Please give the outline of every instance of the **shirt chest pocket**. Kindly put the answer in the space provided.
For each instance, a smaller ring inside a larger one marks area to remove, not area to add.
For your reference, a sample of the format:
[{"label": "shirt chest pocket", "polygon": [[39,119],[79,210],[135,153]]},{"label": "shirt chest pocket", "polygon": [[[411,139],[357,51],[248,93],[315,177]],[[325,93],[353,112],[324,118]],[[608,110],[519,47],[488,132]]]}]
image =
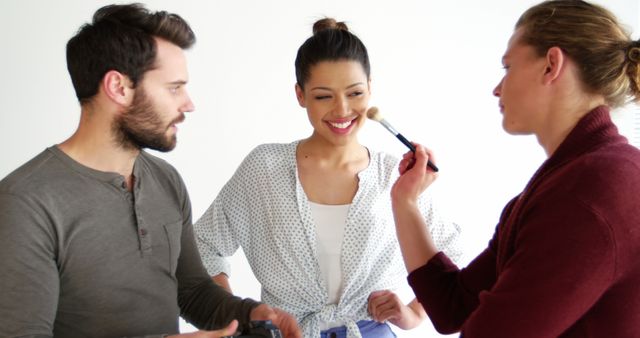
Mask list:
[{"label": "shirt chest pocket", "polygon": [[171,223],[164,225],[164,229],[166,236],[168,244],[169,254],[169,259],[168,263],[169,265],[171,275],[175,276],[181,249],[181,244],[182,224],[179,220],[178,222]]}]

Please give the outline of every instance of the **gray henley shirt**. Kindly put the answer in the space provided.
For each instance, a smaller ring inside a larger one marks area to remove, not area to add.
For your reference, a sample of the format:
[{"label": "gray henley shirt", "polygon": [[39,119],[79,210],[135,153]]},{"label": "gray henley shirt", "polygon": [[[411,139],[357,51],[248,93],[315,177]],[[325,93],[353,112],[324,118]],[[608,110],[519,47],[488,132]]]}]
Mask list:
[{"label": "gray henley shirt", "polygon": [[234,318],[246,324],[251,309],[258,303],[233,296],[214,284],[203,267],[193,236],[190,201],[183,181],[175,169],[166,162],[142,151],[134,163],[135,184],[131,192],[126,189],[123,175],[97,171],[79,164],[53,145],[0,181],[0,337],[122,337],[147,336],[178,333],[178,316],[182,315],[186,320],[203,329],[213,329],[226,325]]}]

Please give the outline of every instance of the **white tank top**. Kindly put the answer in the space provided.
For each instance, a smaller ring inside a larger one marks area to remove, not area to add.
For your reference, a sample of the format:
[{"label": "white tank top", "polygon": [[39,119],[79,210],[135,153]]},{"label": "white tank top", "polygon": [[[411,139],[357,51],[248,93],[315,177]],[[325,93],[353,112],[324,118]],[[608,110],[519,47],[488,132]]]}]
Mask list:
[{"label": "white tank top", "polygon": [[[351,205],[326,205],[309,202],[316,229],[316,247],[318,258],[319,266],[328,291],[328,304],[338,304],[342,286],[342,272],[340,260],[341,250],[346,222],[347,214]],[[344,322],[320,322],[321,331],[334,327],[344,325]]]}]

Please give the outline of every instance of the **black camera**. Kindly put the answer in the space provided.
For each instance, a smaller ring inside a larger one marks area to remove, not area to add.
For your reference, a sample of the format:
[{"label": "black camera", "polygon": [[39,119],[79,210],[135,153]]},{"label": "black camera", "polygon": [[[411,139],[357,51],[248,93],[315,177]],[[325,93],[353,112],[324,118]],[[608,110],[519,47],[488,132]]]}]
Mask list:
[{"label": "black camera", "polygon": [[249,323],[249,327],[238,335],[233,336],[223,337],[224,338],[282,338],[282,335],[279,329],[269,320],[262,321],[252,321]]}]

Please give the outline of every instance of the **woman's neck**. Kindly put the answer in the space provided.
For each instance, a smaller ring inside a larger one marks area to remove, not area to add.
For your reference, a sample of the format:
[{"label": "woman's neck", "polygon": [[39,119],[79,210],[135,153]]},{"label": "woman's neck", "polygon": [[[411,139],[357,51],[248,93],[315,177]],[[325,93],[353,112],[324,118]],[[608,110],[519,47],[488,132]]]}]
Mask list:
[{"label": "woman's neck", "polygon": [[341,167],[355,162],[359,162],[366,158],[368,159],[368,153],[367,149],[356,141],[341,145],[330,143],[312,136],[303,140],[299,143],[297,151],[299,159],[313,159],[314,161],[318,161],[328,166],[337,167]]}]

